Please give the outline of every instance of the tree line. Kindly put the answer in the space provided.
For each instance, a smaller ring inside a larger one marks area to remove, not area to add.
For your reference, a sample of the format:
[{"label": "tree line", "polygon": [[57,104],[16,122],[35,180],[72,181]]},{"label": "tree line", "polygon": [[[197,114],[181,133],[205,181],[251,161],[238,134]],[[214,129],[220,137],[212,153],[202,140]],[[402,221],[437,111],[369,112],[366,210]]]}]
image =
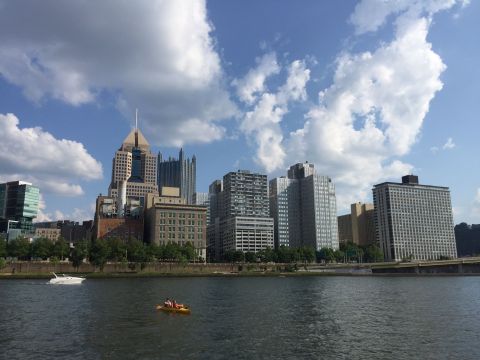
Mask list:
[{"label": "tree line", "polygon": [[26,238],[17,238],[6,243],[5,239],[0,239],[0,258],[13,257],[22,260],[44,260],[51,259],[62,260],[69,257],[70,253],[69,244],[62,238],[61,238],[54,242],[46,238],[39,238],[32,242],[31,242]]},{"label": "tree line", "polygon": [[108,262],[128,262],[143,263],[155,261],[175,261],[179,262],[204,261],[197,256],[193,243],[189,242],[183,245],[175,243],[169,243],[165,245],[147,244],[133,238],[125,243],[120,238],[102,239],[98,239],[92,242],[84,240],[75,244],[75,247],[71,248],[67,242],[61,238],[54,242],[46,238],[40,238],[36,239],[32,242],[25,238],[17,238],[6,243],[5,239],[0,239],[0,258],[10,257],[22,260],[49,260],[54,262],[68,258],[76,268],[85,260],[87,260],[96,266],[102,267]]},{"label": "tree line", "polygon": [[243,252],[239,250],[230,250],[224,253],[223,257],[223,261],[230,262],[245,262],[249,263],[262,262],[288,263],[305,262],[310,263],[315,261],[319,263],[330,263],[335,262],[339,263],[358,262],[365,262],[370,263],[383,261],[383,253],[377,245],[371,244],[367,246],[359,246],[351,242],[340,244],[340,248],[337,250],[325,247],[317,251],[312,247],[307,247],[293,248],[282,246],[276,249],[268,248],[262,250],[256,253],[252,252]]},{"label": "tree line", "polygon": [[344,263],[354,262],[361,263],[369,263],[380,262],[384,260],[383,252],[381,250],[377,245],[373,244],[364,246],[360,246],[352,242],[345,243],[341,243],[338,250],[334,250],[326,247],[317,252],[317,262],[333,263],[331,262]]},{"label": "tree line", "polygon": [[268,247],[257,252],[245,252],[238,250],[230,250],[224,253],[223,260],[227,262],[241,262],[254,263],[259,262],[266,263],[270,262],[281,263],[306,262],[313,262],[315,259],[315,252],[314,248],[308,247],[293,248],[282,246],[277,249],[273,249]]},{"label": "tree line", "polygon": [[[204,259],[198,257],[192,242],[182,245],[170,242],[164,245],[148,244],[133,238],[125,243],[120,238],[98,239],[92,242],[86,240],[76,243],[74,248],[70,248],[68,243],[62,238],[54,242],[45,238],[36,239],[31,243],[27,238],[17,238],[6,243],[5,239],[0,238],[0,258],[10,257],[22,260],[43,260],[58,261],[68,258],[76,268],[85,260],[102,268],[107,262],[144,263],[155,261],[190,262],[195,261],[203,262]],[[281,263],[313,262],[324,263],[365,262],[369,263],[383,261],[383,254],[377,245],[359,246],[351,242],[340,244],[340,249],[323,248],[318,251],[310,247],[293,248],[282,246],[276,249],[266,248],[256,253],[233,250],[225,252],[222,261],[229,262],[266,263],[270,262]]]}]

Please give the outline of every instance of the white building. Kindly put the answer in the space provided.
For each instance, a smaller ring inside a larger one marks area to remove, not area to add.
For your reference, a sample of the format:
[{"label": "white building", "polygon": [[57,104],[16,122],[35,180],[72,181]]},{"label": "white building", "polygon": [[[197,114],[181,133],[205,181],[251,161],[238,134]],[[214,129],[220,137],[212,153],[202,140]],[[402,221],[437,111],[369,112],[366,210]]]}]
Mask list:
[{"label": "white building", "polygon": [[335,188],[332,180],[328,177],[317,174],[313,164],[307,163],[294,164],[288,171],[288,178],[282,177],[270,180],[270,215],[275,219],[275,242],[276,246],[300,247],[305,246],[312,247],[318,250],[324,247],[339,249]]},{"label": "white building", "polygon": [[402,183],[387,182],[375,185],[373,189],[373,193],[375,212],[375,220],[377,239],[384,254],[385,259],[391,261],[399,261],[403,259],[426,260],[436,260],[443,256],[457,258],[450,193],[449,188],[436,186],[420,185],[417,176],[407,175],[402,178]]}]

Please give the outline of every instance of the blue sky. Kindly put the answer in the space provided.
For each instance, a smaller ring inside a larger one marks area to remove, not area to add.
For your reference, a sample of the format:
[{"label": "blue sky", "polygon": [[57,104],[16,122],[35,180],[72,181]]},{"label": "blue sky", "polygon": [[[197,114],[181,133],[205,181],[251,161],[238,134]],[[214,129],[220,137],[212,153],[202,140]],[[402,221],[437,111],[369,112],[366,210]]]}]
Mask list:
[{"label": "blue sky", "polygon": [[209,183],[238,168],[268,173],[269,177],[284,175],[289,165],[303,160],[314,162],[319,172],[331,176],[337,187],[338,214],[345,213],[350,202],[371,200],[371,185],[387,180],[399,181],[400,175],[411,172],[419,175],[422,183],[451,187],[455,221],[480,222],[480,189],[477,133],[480,129],[477,108],[480,91],[480,47],[478,43],[480,6],[478,1],[452,0],[268,1],[102,1],[97,3],[46,1],[0,1],[0,181],[26,179],[40,186],[43,200],[40,219],[90,219],[92,206],[98,193],[106,193],[110,179],[112,157],[134,122],[134,109],[139,107],[140,127],[156,152],[176,156],[181,145],[189,156],[197,155],[197,191],[207,191]]}]

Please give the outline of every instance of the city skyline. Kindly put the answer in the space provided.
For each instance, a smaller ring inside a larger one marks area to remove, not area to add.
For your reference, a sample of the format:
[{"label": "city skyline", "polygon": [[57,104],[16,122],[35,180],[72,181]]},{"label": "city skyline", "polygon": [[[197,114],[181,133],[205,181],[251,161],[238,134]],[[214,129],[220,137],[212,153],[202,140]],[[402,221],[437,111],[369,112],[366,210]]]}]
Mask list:
[{"label": "city skyline", "polygon": [[[179,19],[191,18],[196,13],[195,21],[180,29],[198,35],[191,43],[181,37],[182,50],[191,49],[195,53],[189,58],[171,50],[161,62],[156,53],[168,48],[173,35],[170,21],[163,30],[156,27],[152,16],[146,15],[132,37],[125,37],[121,48],[113,46],[109,50],[118,60],[102,53],[93,39],[86,49],[77,39],[91,35],[85,27],[76,27],[76,34],[62,33],[63,24],[47,13],[52,4],[34,5],[41,16],[20,31],[8,23],[22,16],[24,9],[8,2],[0,11],[1,54],[0,67],[0,126],[5,138],[0,148],[5,155],[0,158],[0,182],[19,180],[31,182],[41,189],[41,217],[36,220],[57,219],[87,220],[93,218],[95,197],[109,186],[112,154],[134,125],[134,109],[139,107],[139,127],[151,144],[152,152],[173,156],[183,147],[185,153],[197,155],[197,192],[206,192],[210,183],[229,171],[244,169],[267,174],[269,180],[282,175],[291,164],[307,161],[314,163],[320,174],[331,177],[336,186],[338,215],[346,213],[351,203],[372,201],[370,188],[383,181],[394,180],[407,173],[417,173],[425,183],[447,185],[451,190],[455,222],[480,223],[480,206],[477,202],[478,179],[476,153],[479,148],[474,136],[478,125],[473,94],[479,94],[480,75],[473,64],[478,63],[479,53],[473,45],[479,4],[465,1],[437,2],[413,2],[411,6],[396,4],[377,13],[367,11],[374,1],[349,1],[341,4],[308,2],[300,9],[289,3],[275,6],[273,2],[258,4],[227,5],[214,1],[195,1],[189,10],[177,8],[174,2],[164,4]],[[108,26],[101,29],[104,43],[120,33],[117,27],[127,9],[120,8]],[[80,22],[92,16],[88,10],[65,4],[58,7],[56,15],[76,13]],[[153,53],[144,53],[150,44],[137,41],[152,36],[151,30],[161,38]],[[153,60],[138,64],[124,53],[128,48]],[[52,50],[51,43],[59,33],[65,45]],[[148,12],[147,2],[133,7],[140,15]],[[418,72],[419,56],[427,62],[426,71]],[[238,14],[248,14],[250,23],[247,28]],[[83,54],[77,63],[71,59],[77,49]],[[265,11],[271,11],[273,18],[263,24]],[[339,102],[349,96],[358,100],[353,103]],[[405,91],[398,95],[387,82]],[[46,29],[40,36],[34,36],[40,26]],[[126,69],[139,79],[133,83]],[[90,65],[98,62],[99,74]],[[411,109],[410,117],[403,114],[404,109]],[[17,59],[29,60],[30,67]],[[338,113],[337,107],[343,109],[347,115]],[[371,84],[365,89],[363,79]]]}]

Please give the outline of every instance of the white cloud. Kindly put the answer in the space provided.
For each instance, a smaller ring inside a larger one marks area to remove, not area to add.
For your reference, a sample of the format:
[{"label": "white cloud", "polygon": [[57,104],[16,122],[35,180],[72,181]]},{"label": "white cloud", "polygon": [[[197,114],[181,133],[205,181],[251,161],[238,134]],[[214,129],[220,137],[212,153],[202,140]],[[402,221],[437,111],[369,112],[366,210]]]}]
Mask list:
[{"label": "white cloud", "polygon": [[391,16],[403,14],[397,18],[397,22],[408,21],[425,16],[430,17],[437,12],[450,8],[458,4],[463,8],[469,4],[470,0],[363,0],[356,5],[354,12],[350,17],[350,21],[355,27],[355,32],[357,35],[378,30],[386,21]]},{"label": "white cloud", "polygon": [[442,148],[445,150],[453,149],[456,145],[453,141],[452,137],[448,138],[446,143],[444,144]]},{"label": "white cloud", "polygon": [[306,96],[305,86],[310,77],[310,72],[303,61],[296,60],[291,63],[288,69],[288,75],[285,84],[280,87],[276,93],[265,92],[261,94],[253,109],[245,114],[241,124],[240,129],[247,135],[248,139],[253,140],[257,147],[255,161],[263,167],[267,172],[271,172],[283,166],[286,154],[282,144],[283,140],[282,130],[280,124],[285,114],[288,113],[288,102],[305,100]]},{"label": "white cloud", "polygon": [[46,204],[42,194],[40,192],[39,206],[37,216],[34,220],[34,222],[43,222],[52,221],[51,214],[45,212],[46,208]]},{"label": "white cloud", "polygon": [[272,75],[280,73],[280,66],[278,65],[275,53],[268,53],[260,58],[256,58],[257,67],[249,70],[243,79],[235,79],[232,83],[237,89],[237,93],[240,100],[248,104],[254,103],[257,99],[257,94],[265,92],[265,82],[268,77]]},{"label": "white cloud", "polygon": [[437,154],[440,150],[450,150],[456,147],[456,145],[451,137],[449,137],[444,145],[440,147],[441,146],[432,146],[430,149],[430,150],[433,154]]},{"label": "white cloud", "polygon": [[306,160],[314,162],[318,172],[331,176],[337,185],[339,209],[355,201],[366,200],[371,193],[371,185],[392,178],[398,180],[400,176],[413,171],[413,166],[402,161],[401,157],[408,153],[418,137],[431,100],[443,86],[440,77],[446,66],[427,40],[432,13],[452,6],[456,1],[375,1],[365,0],[358,4],[351,18],[358,34],[378,29],[386,20],[389,15],[396,15],[394,39],[389,43],[382,43],[375,51],[353,54],[344,52],[338,57],[332,86],[319,93],[319,103],[307,113],[305,126],[292,133],[287,141],[287,152],[291,163]]},{"label": "white cloud", "polygon": [[[77,2],[37,1],[32,0],[24,2],[3,2],[0,8],[0,74],[8,81],[21,87],[26,97],[38,103],[47,98],[53,98],[76,106],[95,101],[101,92],[108,91],[118,96],[118,108],[127,118],[132,119],[133,109],[140,108],[141,126],[151,142],[164,145],[178,145],[187,142],[206,142],[221,138],[224,129],[217,121],[235,115],[236,109],[225,89],[220,58],[216,51],[211,34],[213,28],[208,20],[205,0],[176,1],[170,0],[123,2],[108,0],[86,5],[83,1]],[[195,132],[185,132],[184,128],[193,124],[197,127]]]},{"label": "white cloud", "polygon": [[64,139],[57,139],[52,135],[39,127],[31,128],[20,128],[18,118],[13,114],[0,114],[0,132],[2,136],[0,143],[0,176],[3,181],[22,180],[31,182],[38,186],[42,192],[49,192],[71,196],[82,195],[83,191],[80,185],[73,182],[80,180],[94,180],[102,178],[102,165],[90,155],[82,144],[78,142]]},{"label": "white cloud", "polygon": [[80,208],[74,208],[71,214],[65,213],[59,210],[58,209],[52,212],[47,212],[45,211],[47,207],[42,195],[41,194],[40,201],[39,210],[37,216],[34,220],[34,222],[45,222],[63,220],[69,220],[78,222],[82,222],[86,220],[92,220],[94,216],[95,208],[95,204],[91,204],[88,209]]}]

